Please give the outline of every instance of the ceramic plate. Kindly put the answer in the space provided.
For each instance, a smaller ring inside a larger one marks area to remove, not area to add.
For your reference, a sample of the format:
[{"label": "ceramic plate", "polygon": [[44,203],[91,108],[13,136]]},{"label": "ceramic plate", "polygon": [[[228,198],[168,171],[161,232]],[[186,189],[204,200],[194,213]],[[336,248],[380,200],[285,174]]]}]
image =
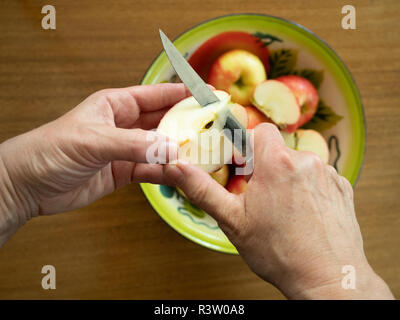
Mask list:
[{"label": "ceramic plate", "polygon": [[[365,142],[365,124],[363,108],[358,90],[349,71],[339,57],[329,46],[310,31],[299,25],[277,17],[255,14],[240,14],[220,17],[203,23],[185,32],[174,41],[175,46],[185,57],[189,58],[193,52],[207,40],[223,32],[232,31],[244,31],[256,36],[270,51],[271,70],[277,75],[281,73],[299,74],[306,77],[318,87],[319,96],[321,101],[314,121],[307,125],[321,132],[328,142],[331,154],[329,163],[335,166],[340,174],[344,176],[354,185],[361,169],[364,154]],[[178,232],[187,238],[208,248],[227,253],[237,253],[236,249],[229,241],[217,225],[216,221],[204,212],[192,205],[177,193],[175,189],[170,187],[143,183],[141,188],[152,206],[167,223]],[[177,78],[165,54],[161,53],[150,66],[143,79],[141,84],[153,84],[163,82],[175,82]]]}]

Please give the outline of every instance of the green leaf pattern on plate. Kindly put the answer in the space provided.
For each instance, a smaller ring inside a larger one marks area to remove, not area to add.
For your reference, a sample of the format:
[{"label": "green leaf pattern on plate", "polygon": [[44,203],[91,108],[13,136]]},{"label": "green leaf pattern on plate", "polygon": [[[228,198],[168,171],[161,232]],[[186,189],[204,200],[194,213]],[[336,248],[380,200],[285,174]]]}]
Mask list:
[{"label": "green leaf pattern on plate", "polygon": [[268,78],[272,79],[280,76],[287,75],[292,73],[296,65],[297,59],[297,51],[289,49],[281,49],[279,50],[271,51],[269,59],[270,67],[270,72]]},{"label": "green leaf pattern on plate", "polygon": [[291,74],[300,76],[305,78],[310,81],[317,90],[318,90],[322,82],[324,77],[324,73],[323,70],[303,69],[301,70],[294,70]]},{"label": "green leaf pattern on plate", "polygon": [[253,35],[258,38],[261,43],[265,46],[268,46],[275,42],[283,42],[283,40],[270,34],[264,33],[257,31],[259,32],[254,33]]},{"label": "green leaf pattern on plate", "polygon": [[321,132],[330,128],[337,124],[343,117],[337,114],[333,111],[331,107],[327,106],[324,101],[320,98],[318,105],[317,110],[315,114],[312,119],[303,126],[303,128],[308,129],[313,129],[317,131]]}]

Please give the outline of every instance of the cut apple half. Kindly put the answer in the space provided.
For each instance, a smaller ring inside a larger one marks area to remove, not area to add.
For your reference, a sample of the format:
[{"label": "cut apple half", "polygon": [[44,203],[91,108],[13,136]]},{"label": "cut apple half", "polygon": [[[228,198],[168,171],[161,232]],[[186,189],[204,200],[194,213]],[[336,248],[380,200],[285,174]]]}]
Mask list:
[{"label": "cut apple half", "polygon": [[281,132],[285,142],[286,146],[292,149],[300,151],[306,151],[313,152],[318,155],[326,165],[329,161],[329,149],[326,141],[322,135],[318,132],[314,130],[310,129],[306,130],[302,129],[299,129],[293,133]]},{"label": "cut apple half", "polygon": [[168,111],[161,120],[157,130],[168,137],[179,145],[178,158],[185,160],[200,167],[207,172],[211,173],[219,169],[226,163],[230,162],[233,154],[233,147],[232,143],[223,133],[223,129],[225,124],[228,111],[232,109],[238,109],[230,101],[230,95],[225,91],[214,91],[220,101],[202,108],[194,97],[189,97],[179,102]]},{"label": "cut apple half", "polygon": [[284,128],[288,125],[296,123],[300,116],[300,108],[293,93],[291,91],[286,85],[279,81],[275,80],[266,80],[256,86],[253,95],[253,104],[276,124],[282,128]]}]

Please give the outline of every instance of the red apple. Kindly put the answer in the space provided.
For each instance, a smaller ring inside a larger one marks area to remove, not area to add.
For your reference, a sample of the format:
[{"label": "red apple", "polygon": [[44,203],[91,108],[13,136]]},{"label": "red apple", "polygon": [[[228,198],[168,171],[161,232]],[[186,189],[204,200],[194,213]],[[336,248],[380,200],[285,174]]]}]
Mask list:
[{"label": "red apple", "polygon": [[232,193],[236,194],[240,194],[246,191],[247,186],[247,182],[244,176],[234,175],[230,178],[230,179],[226,187],[227,190]]},{"label": "red apple", "polygon": [[300,108],[294,95],[287,85],[280,81],[274,80],[267,80],[257,85],[254,91],[252,101],[254,106],[260,111],[268,117],[281,128],[285,128],[289,125],[297,123],[300,116]]},{"label": "red apple", "polygon": [[205,81],[207,80],[209,71],[212,65],[219,56],[233,49],[240,49],[248,51],[259,57],[263,64],[267,72],[269,72],[269,50],[260,40],[260,39],[246,32],[240,31],[227,31],[219,34],[207,40],[192,54],[188,61],[194,69]]},{"label": "red apple", "polygon": [[252,106],[247,106],[245,107],[247,114],[248,124],[247,128],[249,129],[253,129],[259,124],[263,122],[272,122],[271,119],[261,112],[256,108]]},{"label": "red apple", "polygon": [[318,100],[319,100],[317,91],[310,81],[300,76],[294,75],[287,75],[276,78],[276,80],[280,81],[287,85],[293,93],[296,98],[299,105],[301,109],[301,114],[299,120],[295,124],[289,125],[284,130],[290,133],[293,132],[298,128],[302,126],[306,123],[312,118],[316,111],[318,106]]},{"label": "red apple", "polygon": [[258,84],[266,80],[266,74],[265,69],[260,59],[255,55],[247,51],[235,49],[227,52],[222,55],[215,61],[210,70],[208,78],[208,83],[214,86],[216,89],[228,92],[231,96],[232,101],[243,105],[250,104],[253,91]]}]

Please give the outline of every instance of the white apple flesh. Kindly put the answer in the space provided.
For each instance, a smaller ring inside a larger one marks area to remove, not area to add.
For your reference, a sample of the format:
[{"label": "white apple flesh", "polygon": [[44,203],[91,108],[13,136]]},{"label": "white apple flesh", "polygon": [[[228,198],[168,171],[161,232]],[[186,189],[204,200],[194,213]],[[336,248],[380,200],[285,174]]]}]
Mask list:
[{"label": "white apple flesh", "polygon": [[189,97],[181,101],[174,106],[165,114],[160,123],[157,130],[167,136],[179,145],[178,159],[183,159],[202,168],[206,172],[210,173],[220,169],[223,165],[231,160],[233,152],[233,146],[231,141],[224,135],[222,131],[226,121],[227,113],[231,109],[230,96],[226,91],[214,91],[220,101],[203,108],[193,97]]},{"label": "white apple flesh", "polygon": [[294,95],[288,87],[280,81],[274,80],[267,80],[257,85],[253,94],[253,104],[276,124],[282,128],[283,128],[287,125],[296,123],[300,116],[300,108]]},{"label": "white apple flesh", "polygon": [[295,150],[302,151],[306,151],[313,152],[318,155],[326,165],[329,161],[329,149],[326,141],[322,135],[318,132],[314,130],[310,129],[306,130],[302,129],[298,129],[298,130],[290,134],[286,132],[281,132],[285,142],[286,146]]}]

